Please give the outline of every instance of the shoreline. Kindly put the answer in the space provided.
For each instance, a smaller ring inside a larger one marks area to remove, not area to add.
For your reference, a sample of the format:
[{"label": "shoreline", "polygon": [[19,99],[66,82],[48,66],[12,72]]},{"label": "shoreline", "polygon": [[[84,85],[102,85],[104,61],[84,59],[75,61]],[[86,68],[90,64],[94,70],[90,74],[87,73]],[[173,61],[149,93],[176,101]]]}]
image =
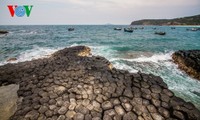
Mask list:
[{"label": "shoreline", "polygon": [[0,66],[0,85],[19,84],[18,97],[23,97],[22,102],[18,105],[17,110],[11,118],[11,120],[26,118],[29,119],[48,119],[46,118],[61,119],[69,118],[80,119],[124,119],[167,119],[171,118],[186,119],[200,119],[200,112],[191,102],[186,102],[180,98],[174,96],[173,92],[169,90],[167,86],[159,76],[155,76],[151,74],[137,73],[129,73],[128,71],[120,70],[113,68],[110,62],[104,58],[99,56],[91,56],[90,48],[83,46],[78,46],[76,47],[72,47],[57,51],[51,57],[13,64],[7,64],[3,66]]}]

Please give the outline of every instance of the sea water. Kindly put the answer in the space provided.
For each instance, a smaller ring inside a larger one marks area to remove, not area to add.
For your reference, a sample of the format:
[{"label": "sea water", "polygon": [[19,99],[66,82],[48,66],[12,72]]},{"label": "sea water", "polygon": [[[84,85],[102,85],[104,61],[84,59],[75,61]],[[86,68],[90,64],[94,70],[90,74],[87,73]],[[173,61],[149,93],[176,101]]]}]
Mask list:
[{"label": "sea water", "polygon": [[[92,50],[93,55],[99,55],[104,57],[110,61],[116,68],[121,69],[127,70],[130,72],[136,72],[140,71],[146,73],[151,73],[158,76],[161,76],[170,89],[178,96],[189,102],[192,102],[196,107],[200,109],[200,81],[194,79],[190,77],[184,72],[178,69],[178,66],[172,62],[172,58],[171,56],[175,51],[180,50],[185,50],[200,49],[200,31],[187,31],[186,29],[191,27],[180,27],[176,26],[174,30],[169,26],[144,26],[144,29],[137,29],[132,33],[128,33],[123,31],[116,31],[112,29],[116,27],[124,28],[130,26],[123,25],[119,26],[109,25],[61,25],[56,26],[52,25],[46,26],[0,26],[0,30],[8,30],[10,34],[4,35],[0,35],[0,65],[3,65],[9,63],[5,60],[15,57],[18,59],[14,63],[18,62],[27,61],[38,58],[45,57],[63,48],[72,46],[83,45],[89,46]],[[159,31],[166,32],[166,35],[162,36],[153,34],[155,31]],[[71,27],[76,29],[73,31],[68,31],[67,29]],[[141,26],[133,26],[136,27],[143,27]]]}]

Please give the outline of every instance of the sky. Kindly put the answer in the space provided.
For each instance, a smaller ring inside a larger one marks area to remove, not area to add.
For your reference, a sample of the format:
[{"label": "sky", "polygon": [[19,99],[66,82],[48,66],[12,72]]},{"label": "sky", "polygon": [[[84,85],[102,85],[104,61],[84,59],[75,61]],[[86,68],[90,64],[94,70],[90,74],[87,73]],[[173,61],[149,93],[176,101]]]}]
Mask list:
[{"label": "sky", "polygon": [[[112,24],[116,24],[127,25],[136,20],[145,19],[168,19],[180,17],[189,16],[200,14],[200,0],[0,0],[0,25],[49,25],[47,24],[56,25],[93,25],[93,24],[97,25],[108,24],[108,23]],[[33,7],[29,17],[26,16],[22,17],[16,17],[18,16],[11,17],[10,13],[8,9],[7,5],[16,5],[20,6],[27,5],[33,5]]]}]

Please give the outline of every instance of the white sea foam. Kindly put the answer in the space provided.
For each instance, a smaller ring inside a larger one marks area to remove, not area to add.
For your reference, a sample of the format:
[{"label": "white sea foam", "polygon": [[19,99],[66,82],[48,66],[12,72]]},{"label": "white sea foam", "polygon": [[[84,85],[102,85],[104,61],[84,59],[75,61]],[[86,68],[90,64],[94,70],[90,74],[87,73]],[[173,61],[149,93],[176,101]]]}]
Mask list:
[{"label": "white sea foam", "polygon": [[60,49],[62,48],[54,48],[56,49],[41,47],[36,46],[34,47],[33,48],[33,49],[25,51],[21,53],[20,53],[18,57],[15,57],[18,59],[15,61],[8,62],[7,60],[0,62],[0,65],[3,65],[9,63],[15,63],[27,61],[30,61],[34,59],[45,58],[49,57],[49,56]]},{"label": "white sea foam", "polygon": [[113,63],[113,66],[118,69],[125,70],[127,70],[132,73],[137,73],[139,71],[133,68],[133,67],[126,65],[128,64],[123,63],[115,62],[117,63]]},{"label": "white sea foam", "polygon": [[170,53],[161,53],[155,54],[149,57],[145,56],[137,57],[139,58],[129,59],[124,59],[131,62],[135,62],[133,61],[138,62],[152,62],[157,63],[161,61],[166,61],[171,60],[171,56],[173,52],[168,52]]}]

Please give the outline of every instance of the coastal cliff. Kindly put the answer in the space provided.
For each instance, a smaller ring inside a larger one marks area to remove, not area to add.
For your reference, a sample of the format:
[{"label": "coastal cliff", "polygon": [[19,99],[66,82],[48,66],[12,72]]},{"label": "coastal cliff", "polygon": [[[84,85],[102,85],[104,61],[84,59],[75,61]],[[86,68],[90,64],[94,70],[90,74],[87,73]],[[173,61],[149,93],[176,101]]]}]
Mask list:
[{"label": "coastal cliff", "polygon": [[180,69],[183,70],[192,77],[197,79],[200,80],[200,50],[187,50],[183,51],[178,51],[173,54],[172,57],[175,63],[177,63]]},{"label": "coastal cliff", "polygon": [[137,73],[130,73],[127,71],[115,69],[109,61],[102,57],[98,56],[91,56],[90,52],[90,48],[83,46],[78,46],[76,47],[66,48],[54,53],[51,57],[14,64],[7,64],[3,66],[0,66],[0,86],[6,86],[10,84],[19,84],[18,97],[22,98],[21,102],[18,104],[16,112],[9,120],[22,120],[26,119],[33,120],[66,120],[70,119],[79,120],[112,120],[110,119],[118,120],[122,119],[127,120],[152,120],[179,119],[184,120],[189,119],[200,120],[200,112],[191,102],[186,102],[180,98],[175,96],[172,91],[169,90],[167,86],[159,76],[155,76],[151,74]]},{"label": "coastal cliff", "polygon": [[135,21],[132,22],[131,25],[200,25],[200,15],[196,15],[196,16],[185,17],[181,18],[169,19],[147,19]]}]

